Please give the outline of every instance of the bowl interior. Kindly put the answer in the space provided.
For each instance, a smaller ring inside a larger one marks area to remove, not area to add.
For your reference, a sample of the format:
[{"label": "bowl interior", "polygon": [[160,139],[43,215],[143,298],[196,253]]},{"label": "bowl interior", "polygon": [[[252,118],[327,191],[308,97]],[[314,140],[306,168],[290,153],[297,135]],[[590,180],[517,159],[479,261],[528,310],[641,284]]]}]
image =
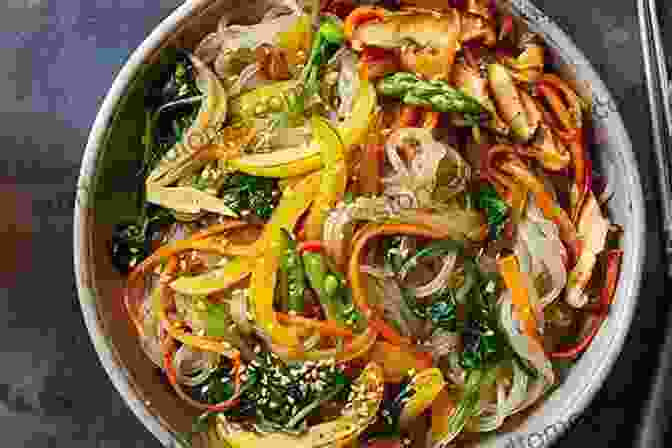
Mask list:
[{"label": "bowl interior", "polygon": [[[189,430],[196,412],[177,398],[159,371],[146,357],[139,346],[135,332],[126,316],[122,299],[124,280],[111,264],[108,247],[114,225],[135,215],[144,122],[143,100],[145,82],[159,75],[161,67],[175,57],[175,48],[192,48],[209,32],[216,28],[219,16],[226,13],[232,22],[251,23],[258,21],[271,2],[248,2],[232,0],[201,0],[186,3],[161,24],[132,56],[115,81],[95,121],[83,159],[75,218],[75,263],[80,300],[87,326],[104,368],[133,411],[165,446],[175,443],[173,433]],[[613,100],[604,85],[583,55],[563,32],[527,0],[513,0],[509,6],[514,14],[526,21],[531,30],[543,36],[551,50],[551,61],[566,79],[571,79],[577,89],[592,108],[589,138],[595,168],[612,180],[614,195],[608,205],[610,219],[624,228],[622,245],[625,255],[612,313],[587,351],[566,378],[564,383],[525,420],[511,420],[506,427],[548,444],[572,423],[597,391],[619,353],[631,319],[641,280],[643,253],[644,216],[641,184],[630,141]],[[478,446],[505,446],[512,436],[505,434],[480,439]]]}]

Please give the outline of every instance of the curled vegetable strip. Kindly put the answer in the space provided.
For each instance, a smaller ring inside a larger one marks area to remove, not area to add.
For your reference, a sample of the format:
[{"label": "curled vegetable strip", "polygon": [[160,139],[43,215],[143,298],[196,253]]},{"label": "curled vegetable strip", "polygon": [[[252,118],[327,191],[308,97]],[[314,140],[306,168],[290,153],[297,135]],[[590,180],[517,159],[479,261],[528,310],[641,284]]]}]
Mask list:
[{"label": "curled vegetable strip", "polygon": [[[208,148],[214,135],[226,120],[228,108],[228,95],[224,87],[217,77],[204,62],[194,56],[189,56],[197,73],[196,83],[198,87],[206,96],[206,100],[202,102],[196,118],[185,132],[183,142],[178,142],[149,174],[146,180],[147,186],[165,187],[177,181],[181,178],[196,171],[207,163],[206,158],[196,157],[200,151]],[[172,154],[178,154],[174,159]]]},{"label": "curled vegetable strip", "polygon": [[529,362],[539,371],[543,374],[548,384],[553,384],[555,378],[552,366],[543,349],[539,341],[527,334],[521,329],[522,323],[514,315],[514,305],[513,305],[510,292],[505,292],[500,300],[500,323],[507,336],[509,341],[516,353]]},{"label": "curled vegetable strip", "polygon": [[529,285],[519,267],[517,260],[514,256],[509,256],[499,260],[500,272],[508,289],[503,294],[500,300],[500,323],[516,353],[529,362],[543,375],[549,384],[553,384],[555,378],[552,366],[546,355],[540,340],[534,309],[535,304],[531,302],[531,291]]},{"label": "curled vegetable strip", "polygon": [[567,278],[567,271],[563,261],[566,257],[566,250],[562,244],[556,225],[544,218],[537,205],[533,202],[529,202],[527,209],[527,219],[521,223],[518,229],[518,238],[514,250],[521,263],[521,268],[535,278],[548,274],[550,282],[549,287],[544,290],[544,294],[539,300],[541,307],[546,307],[559,296],[565,287]]},{"label": "curled vegetable strip", "polygon": [[219,357],[211,352],[207,352],[196,349],[186,345],[182,345],[176,352],[173,360],[178,382],[191,387],[196,386],[206,381],[211,374],[216,369],[219,359]]},{"label": "curled vegetable strip", "polygon": [[428,283],[424,285],[410,289],[410,293],[419,298],[427,297],[432,295],[445,288],[453,271],[457,257],[454,253],[443,257],[443,264],[441,269],[437,276]]},{"label": "curled vegetable strip", "polygon": [[371,326],[378,330],[383,338],[397,345],[408,345],[411,341],[402,336],[379,316],[375,316],[368,302],[368,297],[361,273],[362,256],[367,243],[372,239],[384,236],[399,235],[405,235],[436,239],[454,238],[454,234],[446,229],[428,227],[419,224],[397,224],[369,225],[364,227],[355,235],[351,258],[348,267],[348,275],[353,295],[353,302],[368,319]]},{"label": "curled vegetable strip", "polygon": [[535,201],[547,219],[551,220],[558,226],[561,237],[568,250],[570,257],[568,264],[573,267],[577,261],[581,252],[581,244],[574,225],[567,214],[547,190],[542,181],[531,172],[521,161],[514,158],[511,158],[500,165],[499,169],[513,178],[534,194]]},{"label": "curled vegetable strip", "polygon": [[578,233],[583,242],[583,249],[576,265],[569,275],[565,300],[570,305],[577,308],[581,308],[588,302],[588,298],[584,291],[592,275],[597,259],[597,255],[602,252],[605,246],[610,223],[603,215],[594,194],[590,191],[585,199],[578,224]]},{"label": "curled vegetable strip", "polygon": [[[385,186],[384,193],[389,196],[410,196],[417,207],[429,206],[432,201],[432,195],[437,184],[437,175],[440,163],[444,161],[454,166],[456,174],[441,189],[445,196],[451,197],[464,189],[470,177],[470,170],[469,166],[455,149],[433,139],[430,129],[420,128],[401,128],[389,137],[385,146],[387,157],[394,170],[394,174],[382,179]],[[417,145],[415,157],[411,160],[409,166],[399,157],[398,149],[403,145]]]},{"label": "curled vegetable strip", "polygon": [[479,432],[489,432],[498,429],[504,422],[507,417],[517,412],[517,409],[527,400],[529,377],[514,359],[512,363],[513,367],[512,384],[510,389],[507,393],[502,383],[498,381],[497,390],[497,401],[493,409],[489,407],[490,415],[481,415],[475,424],[476,428]]}]

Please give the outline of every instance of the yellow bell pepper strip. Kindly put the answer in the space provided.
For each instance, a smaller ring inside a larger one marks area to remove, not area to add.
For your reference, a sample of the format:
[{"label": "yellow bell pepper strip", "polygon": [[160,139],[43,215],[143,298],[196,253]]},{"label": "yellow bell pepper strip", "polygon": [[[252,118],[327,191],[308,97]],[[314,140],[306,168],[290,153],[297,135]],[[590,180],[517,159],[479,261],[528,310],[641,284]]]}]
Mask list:
[{"label": "yellow bell pepper strip", "polygon": [[384,236],[399,235],[407,235],[434,239],[449,238],[455,235],[437,228],[430,229],[419,225],[407,224],[384,224],[366,226],[354,234],[352,252],[348,268],[348,279],[352,290],[353,302],[367,318],[370,326],[378,330],[383,338],[395,345],[410,345],[410,340],[400,335],[397,330],[385,322],[383,318],[375,315],[368,302],[367,294],[360,267],[364,249],[371,239]]},{"label": "yellow bell pepper strip", "polygon": [[441,371],[439,368],[428,368],[419,372],[413,376],[408,386],[412,389],[414,393],[406,403],[401,413],[399,422],[401,427],[407,427],[419,416],[430,407],[445,386],[445,380]]},{"label": "yellow bell pepper strip", "polygon": [[206,295],[227,289],[243,280],[250,275],[254,265],[254,259],[247,257],[237,257],[227,263],[222,267],[197,276],[188,276],[180,277],[169,284],[170,288],[179,293],[189,295]]},{"label": "yellow bell pepper strip", "polygon": [[[255,154],[242,157],[228,161],[228,166],[235,170],[256,176],[280,178],[299,176],[319,169],[322,165],[319,145],[314,141],[308,145],[301,148],[293,148],[276,151],[266,154]],[[360,80],[360,86],[358,90],[358,95],[354,103],[351,115],[339,126],[338,131],[341,137],[346,158],[351,148],[363,140],[369,127],[377,99],[374,86],[366,80]]]},{"label": "yellow bell pepper strip", "polygon": [[248,155],[229,161],[228,164],[232,169],[256,176],[266,177],[285,178],[299,176],[306,173],[320,169],[321,165],[321,160],[319,156],[319,147],[313,143],[303,147],[278,150],[271,153],[265,153]]},{"label": "yellow bell pepper strip", "polygon": [[309,448],[342,447],[354,440],[370,425],[375,421],[383,398],[384,386],[384,381],[381,368],[373,363],[369,363],[352,385],[353,392],[348,399],[348,403],[341,412],[341,416],[334,420],[309,427],[307,432],[297,437],[281,432],[275,432],[263,435],[252,431],[237,431],[226,433],[218,431],[217,435],[233,448],[262,448],[272,446],[278,448]]},{"label": "yellow bell pepper strip", "polygon": [[380,365],[383,370],[386,382],[399,383],[407,376],[409,371],[420,371],[431,368],[432,364],[432,359],[431,354],[424,352],[420,352],[409,347],[399,346],[388,343],[384,341],[377,341],[367,355],[368,359]]},{"label": "yellow bell pepper strip", "polygon": [[257,323],[271,338],[274,343],[284,346],[291,347],[299,345],[299,340],[295,329],[280,325],[273,309],[274,292],[277,274],[280,264],[280,259],[286,248],[283,244],[282,229],[292,232],[297,221],[318,194],[320,185],[320,173],[314,173],[308,177],[294,188],[287,188],[284,193],[270,220],[266,225],[263,234],[255,245],[259,246],[261,255],[256,263],[252,274],[250,286],[250,293],[254,307],[254,318]]},{"label": "yellow bell pepper strip", "polygon": [[342,198],[345,192],[347,181],[347,171],[344,156],[344,149],[338,133],[326,120],[315,115],[311,121],[314,136],[321,150],[322,158],[321,183],[320,192],[309,212],[304,225],[306,239],[311,240],[321,239],[323,223],[328,213]]}]

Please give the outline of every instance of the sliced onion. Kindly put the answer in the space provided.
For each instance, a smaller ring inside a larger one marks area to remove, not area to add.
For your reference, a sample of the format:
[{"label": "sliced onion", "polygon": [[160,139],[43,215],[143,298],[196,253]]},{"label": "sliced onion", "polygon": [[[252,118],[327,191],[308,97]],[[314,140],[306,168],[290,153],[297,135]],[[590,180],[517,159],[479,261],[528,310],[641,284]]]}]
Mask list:
[{"label": "sliced onion", "polygon": [[146,277],[144,293],[143,299],[139,306],[140,318],[143,325],[143,333],[140,337],[140,345],[147,357],[156,365],[161,368],[163,367],[163,350],[161,342],[164,331],[156,320],[152,307],[151,293],[158,283],[158,276],[150,274]]},{"label": "sliced onion", "polygon": [[434,361],[454,353],[458,353],[461,346],[461,341],[459,333],[455,332],[439,331],[435,331],[432,335],[430,342],[431,349]]},{"label": "sliced onion", "polygon": [[525,371],[519,366],[518,362],[513,361],[513,369],[512,384],[510,389],[507,394],[505,385],[500,382],[497,386],[497,403],[494,405],[489,405],[485,407],[485,411],[492,415],[482,416],[477,424],[478,431],[483,432],[493,431],[499,428],[507,417],[519,411],[519,409],[528,397],[528,387],[529,377]]},{"label": "sliced onion", "polygon": [[[430,205],[432,201],[432,196],[437,186],[437,177],[441,163],[450,163],[456,166],[457,175],[441,186],[441,194],[447,199],[464,190],[471,175],[471,170],[468,164],[454,148],[440,141],[434,139],[430,130],[422,128],[402,128],[389,137],[386,144],[386,154],[393,171],[393,175],[382,178],[386,195],[394,194],[393,190],[410,192],[416,196],[420,207]],[[418,151],[408,167],[398,154],[398,147],[408,140],[415,141],[418,145]]]},{"label": "sliced onion", "polygon": [[250,321],[249,316],[248,302],[245,289],[236,289],[231,292],[231,297],[229,301],[229,308],[232,319],[242,333],[248,335],[253,333],[253,327]]},{"label": "sliced onion", "polygon": [[361,272],[372,276],[379,279],[385,279],[392,278],[396,275],[394,273],[383,268],[367,264],[360,267]]},{"label": "sliced onion", "polygon": [[515,352],[525,360],[529,362],[535,369],[541,373],[550,385],[555,381],[555,377],[552,364],[546,355],[540,343],[524,334],[518,326],[519,324],[514,321],[511,291],[507,289],[498,302],[499,310],[499,322],[511,345]]},{"label": "sliced onion", "polygon": [[208,378],[217,367],[219,360],[219,356],[217,353],[202,351],[187,345],[182,345],[177,351],[173,359],[174,366],[177,376],[177,381],[181,384],[192,387],[201,384],[207,380]]},{"label": "sliced onion", "polygon": [[450,371],[446,375],[451,381],[457,385],[461,386],[465,384],[466,378],[466,372],[460,364],[460,352],[455,351],[448,354],[448,358],[450,366]]},{"label": "sliced onion", "polygon": [[428,283],[422,286],[411,288],[410,292],[415,295],[415,297],[421,298],[430,296],[445,289],[450,279],[457,258],[456,254],[449,254],[443,258],[443,264],[441,269],[437,276]]},{"label": "sliced onion", "polygon": [[343,266],[347,258],[347,251],[353,230],[353,217],[354,203],[347,205],[342,203],[329,213],[323,226],[323,242],[326,254],[335,261],[337,266]]},{"label": "sliced onion", "polygon": [[529,201],[525,221],[521,222],[517,233],[518,237],[514,250],[521,263],[521,268],[534,278],[547,273],[551,280],[551,287],[539,300],[540,307],[543,309],[557,299],[566,285],[567,279],[567,272],[564,261],[567,256],[566,249],[560,238],[557,226],[551,221],[546,219],[534,201]]},{"label": "sliced onion", "polygon": [[340,69],[337,87],[337,90],[340,101],[338,112],[338,116],[344,118],[350,115],[353,107],[354,101],[358,94],[360,82],[357,65],[358,61],[356,54],[344,46],[334,57],[340,64]]},{"label": "sliced onion", "polygon": [[543,395],[549,387],[549,383],[547,383],[542,377],[532,382],[529,386],[527,390],[525,399],[517,408],[512,411],[510,415],[512,415],[523,411],[538,401]]},{"label": "sliced onion", "polygon": [[256,80],[258,71],[259,69],[256,63],[252,63],[245,67],[241,72],[238,78],[235,82],[230,89],[230,96],[233,97],[237,96],[244,90],[248,88],[255,88],[252,84]]}]

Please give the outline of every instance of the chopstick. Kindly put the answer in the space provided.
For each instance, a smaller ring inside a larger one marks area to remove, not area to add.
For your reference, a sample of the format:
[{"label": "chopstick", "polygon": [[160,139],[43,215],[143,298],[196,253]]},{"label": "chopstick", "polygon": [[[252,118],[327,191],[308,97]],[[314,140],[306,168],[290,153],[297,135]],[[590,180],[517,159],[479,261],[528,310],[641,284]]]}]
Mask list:
[{"label": "chopstick", "polygon": [[638,0],[637,4],[638,8],[643,56],[651,115],[654,153],[658,167],[658,178],[663,218],[664,245],[668,266],[668,276],[672,279],[672,186],[670,153],[672,145],[672,110],[670,102],[670,81],[667,71],[665,51],[663,47],[655,0]]},{"label": "chopstick", "polygon": [[[672,278],[672,264],[669,259],[672,254],[672,196],[670,182],[670,162],[668,157],[671,140],[671,125],[669,79],[666,67],[666,61],[658,19],[655,0],[638,0],[637,4],[638,10],[645,72],[651,113],[654,148],[654,152],[659,169],[659,184],[663,217],[665,245],[668,265],[668,276]],[[665,340],[659,355],[657,373],[643,410],[640,425],[634,446],[638,448],[663,448],[666,444],[665,438],[669,430],[669,406],[672,401],[671,388],[667,388],[672,368],[672,314],[669,314]]]}]

